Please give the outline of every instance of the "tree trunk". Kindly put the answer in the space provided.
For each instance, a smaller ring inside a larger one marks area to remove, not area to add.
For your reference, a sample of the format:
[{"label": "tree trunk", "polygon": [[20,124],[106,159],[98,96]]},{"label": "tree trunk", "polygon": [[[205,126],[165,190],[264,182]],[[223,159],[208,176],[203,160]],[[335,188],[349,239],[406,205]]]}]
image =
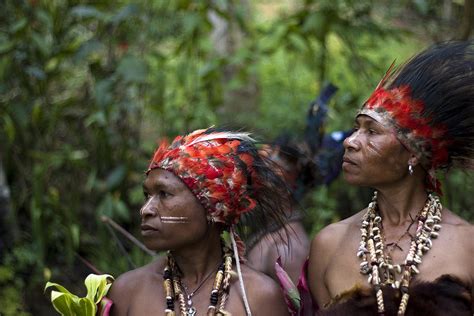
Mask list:
[{"label": "tree trunk", "polygon": [[2,254],[4,254],[6,249],[10,244],[12,240],[10,232],[9,228],[8,230],[7,219],[8,215],[10,215],[10,191],[7,183],[5,174],[2,162],[1,155],[0,158],[0,262],[2,258]]},{"label": "tree trunk", "polygon": [[463,22],[461,28],[460,35],[460,39],[463,40],[467,40],[472,32],[474,27],[474,0],[465,0],[463,14]]},{"label": "tree trunk", "polygon": [[[257,111],[257,100],[258,92],[257,81],[254,74],[247,74],[245,81],[240,87],[234,88],[229,88],[229,83],[245,68],[249,68],[249,65],[237,65],[225,65],[223,71],[224,89],[223,103],[218,109],[218,114],[221,124],[240,127],[249,125],[248,117],[256,117]],[[219,56],[233,56],[242,47],[245,35],[235,18],[235,3],[228,1],[225,10],[230,18],[228,20],[223,18],[213,11],[209,11],[209,19],[213,26],[213,30],[211,36],[215,54]],[[250,16],[250,6],[247,0],[240,0],[237,5],[243,6],[248,17]]]}]

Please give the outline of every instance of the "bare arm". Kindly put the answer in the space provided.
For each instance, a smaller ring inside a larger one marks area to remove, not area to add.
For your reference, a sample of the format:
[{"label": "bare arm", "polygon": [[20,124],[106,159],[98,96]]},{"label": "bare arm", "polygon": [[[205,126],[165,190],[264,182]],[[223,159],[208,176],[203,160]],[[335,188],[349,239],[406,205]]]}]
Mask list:
[{"label": "bare arm", "polygon": [[271,279],[269,279],[268,282],[258,282],[261,284],[255,287],[254,295],[252,294],[253,298],[249,298],[253,316],[254,315],[261,315],[284,316],[289,316],[288,308],[285,302],[282,291],[278,285]]},{"label": "bare arm", "polygon": [[288,233],[286,233],[284,228],[277,232],[267,235],[258,242],[250,252],[248,256],[248,262],[251,267],[268,275],[277,280],[275,272],[275,263],[279,256],[282,262],[282,266],[295,284],[297,284],[301,271],[303,265],[309,253],[309,241],[304,229],[300,223],[292,223],[288,225]]},{"label": "bare arm", "polygon": [[471,304],[472,304],[471,308],[473,313],[474,313],[474,258],[473,260],[472,255],[474,252],[474,225],[469,225],[467,235],[465,240],[469,241],[468,242],[468,253],[472,254],[468,257],[468,259],[467,266],[470,267],[471,285]]},{"label": "bare arm", "polygon": [[[246,292],[251,311],[253,315],[289,316],[289,313],[283,295],[282,291],[276,282],[272,278],[245,265],[242,265],[242,269]],[[242,292],[241,294],[239,283],[235,282],[233,285],[240,294],[242,298]]]},{"label": "bare arm", "polygon": [[330,301],[331,297],[330,293],[326,284],[326,277],[325,273],[330,262],[335,249],[341,236],[337,224],[332,224],[320,231],[314,238],[311,243],[309,259],[308,272],[309,286],[313,300],[317,303],[320,308]]},{"label": "bare arm", "polygon": [[113,302],[111,310],[111,316],[127,315],[131,297],[133,292],[133,277],[127,273],[122,275],[114,281],[111,288],[107,295]]}]

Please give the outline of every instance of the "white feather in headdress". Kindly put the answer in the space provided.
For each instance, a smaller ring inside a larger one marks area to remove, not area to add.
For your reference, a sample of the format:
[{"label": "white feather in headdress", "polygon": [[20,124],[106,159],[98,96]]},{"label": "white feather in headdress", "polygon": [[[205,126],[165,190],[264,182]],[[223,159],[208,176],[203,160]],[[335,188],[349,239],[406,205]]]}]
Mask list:
[{"label": "white feather in headdress", "polygon": [[218,139],[227,139],[231,140],[234,139],[238,140],[251,142],[255,142],[255,141],[251,136],[250,138],[250,133],[246,133],[226,132],[216,132],[214,133],[208,134],[204,134],[198,137],[188,144],[185,145],[187,146],[191,146],[197,143],[202,142]]}]

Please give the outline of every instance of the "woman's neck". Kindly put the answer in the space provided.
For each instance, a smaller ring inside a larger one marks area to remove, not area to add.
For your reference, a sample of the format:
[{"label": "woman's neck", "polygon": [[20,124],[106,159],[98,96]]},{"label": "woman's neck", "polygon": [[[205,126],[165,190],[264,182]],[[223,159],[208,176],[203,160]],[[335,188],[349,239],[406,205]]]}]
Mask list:
[{"label": "woman's neck", "polygon": [[412,221],[424,206],[427,199],[427,194],[423,185],[414,181],[413,181],[400,185],[378,189],[377,204],[379,213],[380,213],[385,225],[394,226],[399,226],[403,225],[408,221]]},{"label": "woman's neck", "polygon": [[215,232],[210,234],[209,238],[206,238],[202,241],[190,247],[172,251],[172,255],[182,274],[182,280],[185,280],[186,284],[191,287],[194,285],[198,284],[213,271],[217,271],[218,266],[222,261],[222,252],[219,233]]}]

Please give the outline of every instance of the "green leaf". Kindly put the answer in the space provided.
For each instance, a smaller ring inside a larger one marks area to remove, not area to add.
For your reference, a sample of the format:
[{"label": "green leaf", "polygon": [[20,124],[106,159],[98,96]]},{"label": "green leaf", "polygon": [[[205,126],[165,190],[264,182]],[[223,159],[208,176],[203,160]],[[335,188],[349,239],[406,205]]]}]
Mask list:
[{"label": "green leaf", "polygon": [[94,304],[98,304],[101,300],[107,293],[109,289],[114,278],[110,275],[106,274],[103,275],[89,274],[85,280],[85,285],[87,289],[87,298],[94,302]]},{"label": "green leaf", "polygon": [[147,75],[147,66],[144,61],[137,58],[133,56],[127,56],[122,59],[117,69],[117,73],[126,81],[131,82],[136,82],[140,83],[145,82]]},{"label": "green leaf", "polygon": [[121,200],[117,198],[115,199],[114,200],[114,204],[113,208],[114,212],[114,218],[119,218],[123,220],[127,220],[128,221],[130,217],[130,213],[128,208],[126,204]]},{"label": "green leaf", "polygon": [[4,37],[5,36],[0,36],[0,54],[3,54],[8,52],[14,48],[15,44],[13,41],[8,41],[8,38]]},{"label": "green leaf", "polygon": [[[95,94],[95,99],[98,105],[103,108],[105,107],[112,102],[113,98],[113,96],[112,91],[114,82],[111,78],[107,79],[101,80],[96,83],[94,88]],[[104,117],[105,119],[105,115],[104,113]]]},{"label": "green leaf", "polygon": [[45,286],[45,292],[48,288],[53,287],[57,288],[55,289],[62,293],[74,295],[71,293],[65,288],[59,284],[50,282],[47,282]]},{"label": "green leaf", "polygon": [[50,40],[36,32],[31,32],[31,39],[32,41],[44,57],[45,56],[50,56],[51,52],[52,49]]},{"label": "green leaf", "polygon": [[419,12],[423,14],[423,15],[427,15],[427,14],[429,11],[429,5],[428,1],[424,0],[415,0],[414,2],[415,6]]},{"label": "green leaf", "polygon": [[105,20],[106,19],[106,15],[102,12],[100,11],[96,8],[92,6],[84,5],[78,5],[71,9],[71,10],[70,14],[75,17],[80,18],[96,18],[101,20]]},{"label": "green leaf", "polygon": [[56,291],[52,291],[51,294],[51,301],[55,310],[59,312],[62,315],[66,315],[70,316],[71,314],[71,306],[73,303],[73,301],[70,295],[63,293],[58,292]]},{"label": "green leaf", "polygon": [[2,118],[3,119],[4,127],[5,132],[8,137],[9,141],[13,142],[14,138],[15,140],[16,131],[14,123],[9,114],[4,114]]},{"label": "green leaf", "polygon": [[103,111],[100,111],[93,113],[85,120],[84,125],[87,127],[91,126],[92,124],[96,124],[99,126],[105,126],[107,122],[107,120],[104,112]]},{"label": "green leaf", "polygon": [[112,170],[107,177],[106,181],[106,185],[108,190],[113,190],[123,182],[127,173],[127,169],[125,165],[122,164]]},{"label": "green leaf", "polygon": [[296,33],[291,33],[290,35],[289,33],[288,39],[292,46],[292,47],[298,51],[302,52],[307,50],[307,46],[303,38],[300,34]]},{"label": "green leaf", "polygon": [[85,281],[85,285],[87,289],[87,293],[86,297],[80,298],[70,292],[59,284],[48,282],[45,287],[45,290],[51,287],[55,287],[58,291],[53,290],[51,293],[51,301],[54,307],[61,315],[88,316],[95,316],[97,309],[97,305],[107,293],[114,279],[111,275],[100,275],[90,274]]},{"label": "green leaf", "polygon": [[78,248],[80,243],[80,229],[78,225],[76,224],[71,224],[70,229],[70,233],[72,241],[73,246],[76,248]]},{"label": "green leaf", "polygon": [[134,4],[129,4],[123,8],[116,14],[111,18],[111,21],[116,24],[117,24],[127,19],[136,14],[137,14],[138,10],[138,7]]},{"label": "green leaf", "polygon": [[87,298],[80,298],[77,303],[73,305],[73,311],[76,311],[77,315],[80,316],[95,316],[97,308],[96,304],[94,302]]},{"label": "green leaf", "polygon": [[93,58],[97,58],[100,54],[100,52],[105,52],[106,48],[106,46],[100,41],[96,39],[91,39],[81,44],[80,48],[78,50],[75,54],[74,58],[79,61],[84,60],[90,58],[95,59]]},{"label": "green leaf", "polygon": [[17,21],[12,25],[10,27],[10,32],[12,33],[16,33],[20,31],[26,27],[28,22],[28,19],[26,18],[22,18]]},{"label": "green leaf", "polygon": [[44,71],[38,67],[36,66],[28,66],[27,68],[26,66],[25,72],[31,76],[37,79],[42,80],[46,79],[46,75]]}]

